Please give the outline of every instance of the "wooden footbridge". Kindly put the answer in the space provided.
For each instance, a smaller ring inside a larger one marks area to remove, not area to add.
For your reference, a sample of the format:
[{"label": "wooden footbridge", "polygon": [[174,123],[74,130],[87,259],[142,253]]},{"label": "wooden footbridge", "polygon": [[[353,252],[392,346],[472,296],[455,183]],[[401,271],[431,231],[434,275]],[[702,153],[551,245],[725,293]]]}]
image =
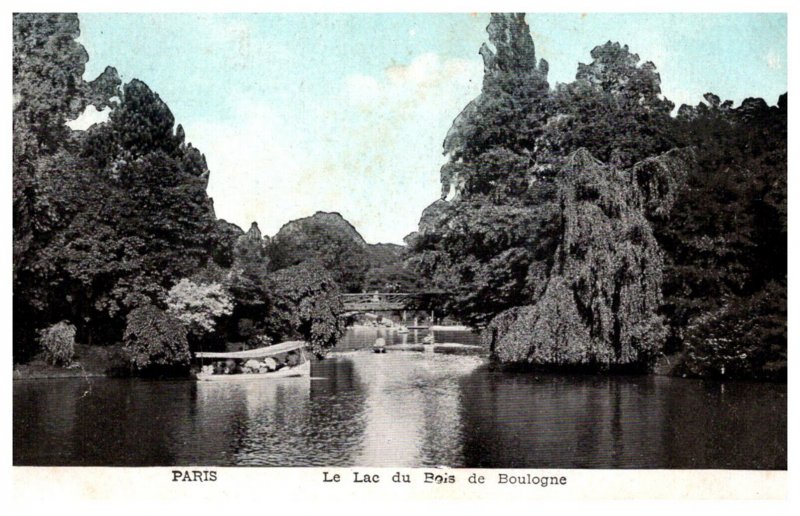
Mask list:
[{"label": "wooden footbridge", "polygon": [[444,293],[440,292],[406,293],[399,293],[395,292],[389,293],[374,292],[370,293],[346,294],[340,295],[345,310],[348,314],[366,312],[387,312],[422,309],[429,309],[440,300]]},{"label": "wooden footbridge", "polygon": [[351,312],[392,311],[398,311],[413,308],[421,297],[419,294],[403,293],[383,293],[375,292],[373,293],[349,294],[341,294],[341,298],[346,311]]}]

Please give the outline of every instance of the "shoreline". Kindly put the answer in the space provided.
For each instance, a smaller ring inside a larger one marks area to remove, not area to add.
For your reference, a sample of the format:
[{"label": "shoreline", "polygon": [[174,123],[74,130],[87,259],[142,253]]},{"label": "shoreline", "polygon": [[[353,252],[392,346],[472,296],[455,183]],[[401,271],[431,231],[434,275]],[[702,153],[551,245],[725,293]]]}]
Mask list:
[{"label": "shoreline", "polygon": [[112,376],[104,372],[88,371],[83,371],[79,369],[72,369],[56,370],[48,372],[39,372],[21,373],[19,369],[14,369],[12,376],[13,381],[49,380],[84,378],[111,378]]},{"label": "shoreline", "polygon": [[117,372],[127,370],[122,344],[113,344],[104,346],[83,344],[75,344],[75,354],[72,365],[65,367],[53,366],[45,362],[41,354],[36,356],[27,363],[14,363],[12,375],[14,381],[21,380],[42,379],[87,378],[112,377],[117,376]]},{"label": "shoreline", "polygon": [[[118,373],[127,369],[121,359],[121,345],[93,346],[77,344],[74,364],[67,368],[48,365],[40,356],[27,363],[13,365],[12,380],[17,381],[102,378],[112,378],[129,377]],[[788,383],[779,379],[749,378],[723,378],[715,376],[701,376],[681,374],[680,366],[681,358],[680,354],[662,356],[654,363],[652,371],[636,373],[637,375],[683,379],[697,379],[701,380],[767,383]],[[495,364],[500,370],[535,373],[545,370],[551,373],[560,374],[557,370],[547,367],[522,367],[516,368],[512,365]],[[338,350],[333,347],[328,353],[328,357],[333,358],[355,354],[372,352],[372,347],[368,346],[363,348]],[[444,353],[436,354],[462,354],[453,352],[462,351],[472,353],[479,346],[461,345],[455,346],[451,343],[441,343]],[[424,351],[424,345],[393,345],[386,347],[393,352],[410,352],[419,353]],[[625,374],[620,372],[591,372],[585,371],[581,374],[593,375],[600,374],[606,375]],[[576,370],[567,368],[559,372],[563,374],[576,374]],[[452,347],[457,349],[443,349]]]}]

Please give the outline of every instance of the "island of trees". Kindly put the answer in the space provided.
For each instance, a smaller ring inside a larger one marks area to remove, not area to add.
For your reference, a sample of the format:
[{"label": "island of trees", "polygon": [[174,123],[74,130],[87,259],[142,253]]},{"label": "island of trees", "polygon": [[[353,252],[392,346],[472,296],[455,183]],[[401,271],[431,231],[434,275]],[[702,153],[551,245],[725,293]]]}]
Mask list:
[{"label": "island of trees", "polygon": [[441,168],[442,196],[423,213],[418,232],[408,236],[411,263],[432,284],[454,294],[449,309],[460,318],[484,330],[483,337],[499,362],[517,366],[571,367],[607,370],[648,370],[662,356],[672,357],[672,372],[685,375],[764,378],[786,378],[787,137],[787,94],[771,107],[762,99],[748,98],[738,107],[708,92],[698,106],[681,106],[673,117],[674,104],[661,94],[660,78],[653,63],[643,62],[625,46],[610,41],[591,50],[591,63],[579,65],[574,82],[549,87],[547,61],[536,60],[535,47],[523,14],[494,14],[487,29],[492,47],[480,47],[485,69],[482,92],[456,118],[443,143],[448,162]]},{"label": "island of trees", "polygon": [[[122,343],[119,360],[129,374],[185,373],[192,351],[222,349],[231,341],[252,347],[295,338],[305,339],[320,356],[344,334],[340,292],[432,289],[448,293],[443,310],[478,330],[499,365],[646,371],[668,356],[673,374],[780,379],[786,376],[786,94],[773,107],[760,99],[747,99],[738,107],[709,93],[699,105],[676,107],[662,95],[657,70],[621,44],[608,42],[591,50],[591,63],[579,65],[574,83],[549,86],[547,61],[538,60],[524,15],[491,15],[489,43],[479,49],[485,65],[483,92],[457,116],[445,139],[441,197],[423,212],[418,231],[406,237],[407,246],[368,243],[337,213],[322,213],[287,223],[270,239],[254,223],[247,231],[218,218],[206,190],[209,174],[204,155],[190,144],[165,103],[141,80],[123,83],[112,66],[91,82],[83,79],[87,53],[77,41],[80,22],[75,14],[15,14],[13,20],[13,266],[13,352],[15,364],[39,357],[66,367],[74,359],[76,342],[88,349]],[[76,131],[67,125],[89,108],[110,111],[107,121]]]}]

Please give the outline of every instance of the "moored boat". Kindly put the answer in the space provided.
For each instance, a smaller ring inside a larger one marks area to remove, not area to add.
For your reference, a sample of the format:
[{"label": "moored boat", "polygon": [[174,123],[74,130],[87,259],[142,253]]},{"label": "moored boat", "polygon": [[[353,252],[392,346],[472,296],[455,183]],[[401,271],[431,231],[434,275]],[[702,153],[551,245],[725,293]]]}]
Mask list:
[{"label": "moored boat", "polygon": [[[195,378],[199,381],[238,381],[261,380],[298,377],[310,377],[311,363],[306,356],[304,349],[308,344],[303,341],[289,341],[274,345],[255,349],[233,352],[196,352],[195,357],[199,359],[225,360],[227,365],[232,360],[235,367],[226,367],[226,372],[217,372],[213,365],[203,366]],[[299,360],[296,364],[285,363],[281,366],[274,358],[280,355],[290,355],[300,351]],[[270,365],[274,363],[274,370]],[[243,361],[245,366],[240,366]]]}]

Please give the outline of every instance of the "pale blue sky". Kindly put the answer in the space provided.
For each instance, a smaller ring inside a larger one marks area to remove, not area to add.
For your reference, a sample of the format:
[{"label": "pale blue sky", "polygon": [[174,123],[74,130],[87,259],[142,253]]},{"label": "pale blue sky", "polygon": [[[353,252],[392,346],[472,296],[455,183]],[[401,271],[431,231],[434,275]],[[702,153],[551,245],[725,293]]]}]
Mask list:
[{"label": "pale blue sky", "polygon": [[[92,79],[108,65],[116,66],[124,81],[141,78],[167,102],[192,143],[206,154],[211,170],[210,191],[218,216],[246,227],[255,219],[266,234],[273,235],[284,222],[320,210],[341,212],[370,241],[398,242],[415,227],[422,209],[438,197],[442,140],[453,118],[480,90],[483,63],[476,52],[486,37],[487,14],[261,14],[255,15],[81,14],[82,40],[90,56],[85,77]],[[550,61],[550,85],[573,80],[578,62],[588,62],[590,49],[609,40],[625,43],[645,61],[654,61],[661,75],[663,93],[677,104],[699,102],[707,90],[737,103],[747,96],[762,96],[772,105],[787,88],[785,14],[532,14],[527,15],[539,56]]]}]

